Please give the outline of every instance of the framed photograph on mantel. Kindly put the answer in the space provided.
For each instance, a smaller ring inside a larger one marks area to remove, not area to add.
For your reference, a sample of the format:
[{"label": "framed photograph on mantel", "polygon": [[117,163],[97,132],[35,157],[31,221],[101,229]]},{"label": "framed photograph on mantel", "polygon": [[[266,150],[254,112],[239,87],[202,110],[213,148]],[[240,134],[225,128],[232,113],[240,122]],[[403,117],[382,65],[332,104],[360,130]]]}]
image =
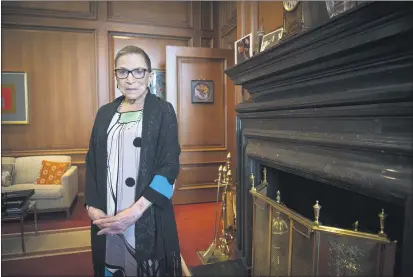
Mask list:
[{"label": "framed photograph on mantel", "polygon": [[27,78],[27,72],[2,72],[1,77],[1,108],[2,124],[29,124],[29,110]]},{"label": "framed photograph on mantel", "polygon": [[192,103],[209,104],[207,103],[211,104],[214,103],[214,84],[212,80],[192,80],[191,83],[191,93]]},{"label": "framed photograph on mantel", "polygon": [[263,36],[262,42],[261,46],[260,51],[261,52],[274,46],[277,44],[278,44],[282,37],[283,33],[283,27],[281,27]]},{"label": "framed photograph on mantel", "polygon": [[241,39],[235,42],[235,48],[234,46],[235,52],[235,64],[237,64],[250,58],[253,56],[253,38],[252,33],[251,33],[241,38]]}]

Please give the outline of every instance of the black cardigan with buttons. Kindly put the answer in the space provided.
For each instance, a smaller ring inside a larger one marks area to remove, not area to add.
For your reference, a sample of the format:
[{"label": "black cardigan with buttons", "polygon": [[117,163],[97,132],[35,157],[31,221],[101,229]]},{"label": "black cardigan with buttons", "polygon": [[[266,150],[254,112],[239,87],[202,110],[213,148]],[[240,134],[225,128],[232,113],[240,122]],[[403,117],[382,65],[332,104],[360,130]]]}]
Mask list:
[{"label": "black cardigan with buttons", "polygon": [[[159,175],[166,177],[172,186],[178,175],[179,171],[179,156],[181,151],[178,141],[178,130],[176,114],[171,104],[149,93],[145,97],[145,101],[143,114],[142,137],[135,146],[141,148],[139,175],[136,185],[136,200],[143,196],[153,203],[152,205],[135,224],[135,257],[138,264],[150,261],[156,261],[160,263],[161,276],[181,276],[179,243],[171,200],[167,198],[149,186],[154,176]],[[103,106],[98,110],[91,134],[89,149],[86,156],[85,205],[91,206],[106,211],[107,203],[107,129],[120,104],[124,99],[123,95],[110,103]],[[95,275],[102,276],[104,268],[106,248],[106,236],[97,236],[99,228],[92,223],[91,228],[92,257],[95,268]]]}]

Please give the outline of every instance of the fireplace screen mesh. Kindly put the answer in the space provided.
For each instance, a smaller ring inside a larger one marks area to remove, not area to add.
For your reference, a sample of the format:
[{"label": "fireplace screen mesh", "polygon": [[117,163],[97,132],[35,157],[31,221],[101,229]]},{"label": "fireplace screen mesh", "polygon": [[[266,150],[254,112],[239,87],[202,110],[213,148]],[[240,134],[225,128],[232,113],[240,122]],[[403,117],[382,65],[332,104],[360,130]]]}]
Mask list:
[{"label": "fireplace screen mesh", "polygon": [[393,264],[395,252],[395,243],[389,241],[384,235],[372,234],[324,226],[318,223],[318,216],[312,221],[294,212],[278,201],[274,201],[258,192],[254,188],[250,191],[254,198],[253,222],[253,235],[252,276],[384,276],[393,276]]},{"label": "fireplace screen mesh", "polygon": [[[254,231],[257,235],[257,239],[254,241],[254,245],[255,255],[254,264],[256,264],[257,270],[257,276],[267,276],[269,272],[265,270],[269,268],[268,260],[264,258],[267,256],[267,251],[269,243],[268,237],[268,229],[269,207],[263,200],[257,199],[255,212],[256,210],[256,221],[254,225]],[[265,245],[267,247],[262,247]]]},{"label": "fireplace screen mesh", "polygon": [[310,234],[310,230],[297,222],[293,220],[292,253],[292,257],[291,276],[312,276],[313,272],[312,268],[313,254],[313,242],[312,238]]}]

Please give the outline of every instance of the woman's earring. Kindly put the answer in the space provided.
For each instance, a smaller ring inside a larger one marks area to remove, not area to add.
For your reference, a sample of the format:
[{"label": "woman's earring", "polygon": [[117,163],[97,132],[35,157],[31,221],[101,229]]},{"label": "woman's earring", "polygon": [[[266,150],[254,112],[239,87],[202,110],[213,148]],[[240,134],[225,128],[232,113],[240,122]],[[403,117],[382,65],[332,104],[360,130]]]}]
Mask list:
[{"label": "woman's earring", "polygon": [[119,89],[119,86],[117,82],[117,89]]}]

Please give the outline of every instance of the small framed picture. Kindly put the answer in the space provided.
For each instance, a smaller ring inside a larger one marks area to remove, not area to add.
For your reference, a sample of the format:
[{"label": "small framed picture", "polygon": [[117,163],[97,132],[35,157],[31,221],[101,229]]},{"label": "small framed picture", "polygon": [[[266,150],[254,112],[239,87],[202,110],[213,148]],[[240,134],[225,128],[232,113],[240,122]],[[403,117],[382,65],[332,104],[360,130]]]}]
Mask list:
[{"label": "small framed picture", "polygon": [[212,80],[192,80],[191,83],[191,91],[192,103],[214,103],[214,84]]},{"label": "small framed picture", "polygon": [[1,108],[2,124],[29,124],[29,100],[28,95],[27,72],[2,72],[1,77]]},{"label": "small framed picture", "polygon": [[272,32],[265,35],[263,37],[261,46],[260,51],[261,52],[274,46],[277,44],[278,44],[282,37],[283,33],[283,28],[281,27],[279,28],[278,28]]},{"label": "small framed picture", "polygon": [[253,38],[252,33],[251,33],[241,38],[241,39],[235,42],[235,48],[234,46],[235,52],[235,64],[237,64],[250,58],[253,56]]}]

